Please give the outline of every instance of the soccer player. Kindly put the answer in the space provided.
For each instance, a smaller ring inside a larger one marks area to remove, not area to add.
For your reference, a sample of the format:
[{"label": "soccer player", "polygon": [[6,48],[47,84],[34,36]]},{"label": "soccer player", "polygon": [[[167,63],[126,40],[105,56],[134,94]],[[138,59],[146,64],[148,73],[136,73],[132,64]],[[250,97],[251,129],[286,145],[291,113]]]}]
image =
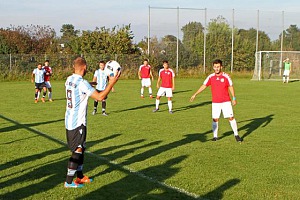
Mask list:
[{"label": "soccer player", "polygon": [[138,75],[140,80],[141,78],[141,86],[142,84],[141,91],[141,98],[144,98],[144,87],[148,87],[149,94],[150,98],[153,98],[152,94],[151,81],[152,80],[153,82],[153,76],[152,74],[151,67],[148,63],[148,60],[146,59],[144,59],[143,66],[142,64],[139,68]]},{"label": "soccer player", "polygon": [[[163,66],[164,68],[159,71],[159,74],[157,84],[157,88],[159,88],[156,99],[156,107],[154,111],[153,109],[153,112],[157,112],[159,109],[160,98],[165,95],[168,99],[168,103],[169,113],[172,114],[173,114],[172,107],[172,103],[173,91],[175,88],[175,75],[174,71],[170,68],[169,69],[169,64],[167,60],[166,60],[164,61],[163,62]],[[159,85],[160,83],[161,81],[161,85]]]},{"label": "soccer player", "polygon": [[48,90],[48,98],[50,102],[54,101],[52,99],[52,89],[50,81],[50,77],[52,76],[52,69],[49,65],[49,60],[45,60],[45,62],[43,68],[45,71],[46,72],[44,78],[45,83],[46,87]]},{"label": "soccer player", "polygon": [[[70,188],[78,188],[83,187],[83,184],[93,182],[89,177],[83,175],[83,165],[87,131],[86,124],[87,111],[88,99],[90,97],[98,101],[105,99],[108,94],[113,86],[117,81],[120,75],[119,71],[116,76],[111,78],[106,88],[101,92],[96,91],[87,81],[83,79],[83,78],[87,71],[87,64],[84,58],[78,56],[73,62],[74,74],[68,77],[65,83],[66,95],[67,100],[65,116],[65,120],[66,134],[68,146],[72,153],[68,163],[66,180],[63,187]],[[73,182],[73,179],[76,173],[77,177]]]},{"label": "soccer player", "polygon": [[[103,91],[106,87],[108,82],[109,74],[105,68],[105,63],[104,61],[100,61],[99,64],[99,69],[95,71],[92,81],[97,83],[96,88],[97,91],[99,92]],[[108,116],[106,112],[106,101],[107,97],[104,97],[106,98],[102,100],[102,115],[104,116]],[[96,99],[94,102],[94,109],[92,113],[94,116],[97,112],[98,101]]]},{"label": "soccer player", "polygon": [[[212,100],[212,129],[214,137],[213,136],[213,141],[218,141],[218,123],[221,112],[223,113],[224,118],[228,118],[236,140],[238,142],[242,142],[242,139],[238,136],[237,123],[234,117],[233,112],[232,106],[236,105],[237,103],[235,95],[232,81],[228,74],[222,72],[223,65],[221,60],[217,59],[218,60],[213,61],[213,67],[214,73],[210,74],[205,80],[203,84],[190,99],[191,103],[195,98],[199,94],[209,86],[211,86]],[[229,90],[232,96],[232,105],[231,101],[228,90]]]},{"label": "soccer player", "polygon": [[292,65],[290,61],[289,62],[289,58],[287,58],[283,61],[284,65],[284,69],[283,78],[283,83],[288,83],[289,81],[289,73],[290,75]]},{"label": "soccer player", "polygon": [[37,67],[33,70],[32,75],[31,81],[32,83],[35,82],[35,103],[39,102],[38,101],[38,95],[41,91],[43,88],[43,97],[41,98],[42,102],[45,102],[46,88],[44,81],[44,77],[45,73],[46,73],[44,69],[42,69],[42,65],[40,62]]}]

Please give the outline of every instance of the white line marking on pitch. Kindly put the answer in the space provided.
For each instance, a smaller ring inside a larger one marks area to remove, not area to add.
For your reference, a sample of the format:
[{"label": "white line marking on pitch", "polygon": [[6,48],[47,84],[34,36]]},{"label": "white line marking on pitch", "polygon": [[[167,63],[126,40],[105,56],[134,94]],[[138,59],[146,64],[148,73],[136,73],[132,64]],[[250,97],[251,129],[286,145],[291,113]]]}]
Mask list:
[{"label": "white line marking on pitch", "polygon": [[[199,195],[189,192],[185,190],[169,184],[167,184],[164,182],[159,181],[140,172],[132,169],[126,166],[120,164],[116,162],[88,151],[85,152],[95,157],[119,168],[121,168],[128,172],[133,174],[137,176],[145,179],[151,182],[159,185],[186,195],[191,197],[199,199]],[[67,144],[63,141],[53,137],[47,134],[35,129],[22,124],[16,121],[6,117],[2,115],[0,115],[0,117],[6,119],[6,120],[16,124],[22,126],[26,129],[43,136],[65,146],[67,146]],[[204,198],[200,198],[203,199],[204,200]]]}]

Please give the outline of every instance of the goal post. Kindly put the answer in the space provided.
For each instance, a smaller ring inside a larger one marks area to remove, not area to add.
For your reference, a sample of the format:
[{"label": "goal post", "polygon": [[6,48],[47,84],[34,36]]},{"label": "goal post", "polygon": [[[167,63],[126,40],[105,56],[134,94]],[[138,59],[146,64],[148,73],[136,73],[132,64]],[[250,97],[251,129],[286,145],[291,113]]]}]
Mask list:
[{"label": "goal post", "polygon": [[289,59],[292,64],[290,76],[290,80],[299,80],[300,78],[300,51],[260,51],[255,53],[255,68],[253,74],[252,80],[282,80],[282,77],[284,69],[284,65],[283,61],[287,58],[289,58]]}]

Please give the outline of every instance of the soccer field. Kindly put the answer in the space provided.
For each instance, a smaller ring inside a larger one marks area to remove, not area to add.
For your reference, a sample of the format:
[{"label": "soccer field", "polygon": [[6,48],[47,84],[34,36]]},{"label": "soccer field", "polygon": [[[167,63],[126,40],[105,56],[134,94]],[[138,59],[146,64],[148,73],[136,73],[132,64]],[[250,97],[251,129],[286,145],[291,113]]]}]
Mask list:
[{"label": "soccer field", "polygon": [[[84,169],[85,174],[93,178],[94,182],[80,189],[65,189],[62,184],[65,180],[67,163],[70,153],[66,145],[64,122],[65,103],[64,82],[52,81],[54,102],[34,103],[34,84],[27,82],[0,82],[0,150],[1,154],[0,167],[0,199],[147,199],[300,199],[300,138],[299,134],[300,124],[300,82],[285,84],[281,82],[257,82],[244,79],[233,79],[238,105],[234,107],[235,116],[238,123],[239,135],[245,140],[240,144],[236,142],[227,119],[220,118],[219,127],[219,140],[215,142],[211,141],[213,136],[211,132],[211,97],[209,87],[192,102],[188,100],[204,81],[197,79],[176,79],[176,87],[174,92],[173,105],[174,114],[168,114],[167,99],[162,97],[159,113],[151,113],[155,106],[155,99],[140,99],[140,80],[120,80],[115,87],[115,92],[110,94],[107,101],[107,117],[100,115],[91,116],[93,101],[89,99],[87,147]],[[158,90],[153,87],[155,94]],[[149,90],[145,90],[146,96]]]}]

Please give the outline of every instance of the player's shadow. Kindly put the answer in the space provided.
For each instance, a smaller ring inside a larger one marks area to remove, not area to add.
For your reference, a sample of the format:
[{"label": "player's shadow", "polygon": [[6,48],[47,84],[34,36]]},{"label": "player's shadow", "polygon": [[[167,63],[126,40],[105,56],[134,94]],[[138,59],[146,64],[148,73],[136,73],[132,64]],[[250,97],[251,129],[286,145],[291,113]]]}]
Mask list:
[{"label": "player's shadow", "polygon": [[[113,111],[110,113],[117,113],[136,110],[152,107],[153,109],[155,108],[155,104],[146,104],[148,105],[144,105],[130,108],[121,110]],[[160,105],[163,105],[168,103],[160,103]]]},{"label": "player's shadow", "polygon": [[[181,168],[176,166],[188,157],[186,155],[182,155],[175,158],[172,158],[159,165],[149,167],[137,172],[131,172],[121,167],[113,166],[109,166],[112,168],[111,171],[119,170],[125,173],[125,177],[97,189],[92,192],[76,199],[84,199],[103,199],[107,200],[124,199],[188,199],[196,199],[178,191],[174,188],[166,186],[164,183],[164,181],[173,176],[180,171]],[[159,193],[152,193],[152,191],[162,191]]]},{"label": "player's shadow", "polygon": [[[239,128],[238,129],[239,132],[244,131],[246,132],[240,137],[243,139],[245,138],[256,130],[260,127],[265,127],[273,120],[274,114],[270,114],[265,117],[249,119],[249,120],[240,121],[239,120],[238,125],[239,123],[250,122],[245,125]],[[221,139],[228,136],[233,135],[233,132],[231,131],[229,131],[225,133],[218,139]]]},{"label": "player's shadow", "polygon": [[114,134],[109,136],[108,136],[104,138],[98,139],[100,140],[90,141],[86,142],[87,145],[85,146],[90,147],[103,142],[106,141],[113,139],[117,137],[121,136],[121,134]]},{"label": "player's shadow", "polygon": [[183,93],[193,91],[191,90],[184,90],[176,91],[177,90],[173,91],[173,94]]},{"label": "player's shadow", "polygon": [[205,101],[207,102],[198,103],[185,106],[174,109],[175,112],[187,110],[199,107],[201,107],[206,105],[211,104],[211,101]]},{"label": "player's shadow", "polygon": [[237,178],[233,179],[227,181],[223,184],[218,187],[212,191],[207,193],[208,194],[203,195],[200,197],[198,198],[201,199],[223,199],[224,195],[224,192],[232,187],[233,187],[239,183],[240,183],[240,179],[235,179]]}]

